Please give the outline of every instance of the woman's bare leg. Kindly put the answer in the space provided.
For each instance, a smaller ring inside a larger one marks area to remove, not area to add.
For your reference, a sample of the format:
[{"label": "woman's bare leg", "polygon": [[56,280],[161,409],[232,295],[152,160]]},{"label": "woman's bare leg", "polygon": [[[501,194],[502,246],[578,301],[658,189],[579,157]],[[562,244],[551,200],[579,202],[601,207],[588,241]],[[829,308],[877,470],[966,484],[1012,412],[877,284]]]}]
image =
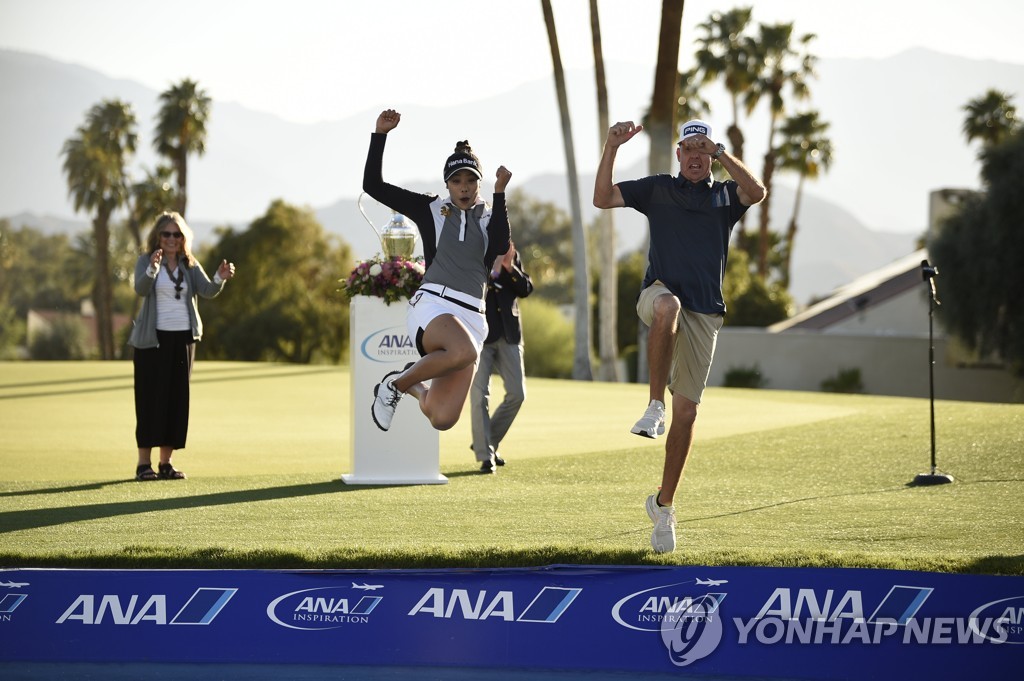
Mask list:
[{"label": "woman's bare leg", "polygon": [[[470,334],[461,322],[451,315],[441,315],[430,322],[424,333],[422,341],[427,354],[401,375],[393,383],[394,387],[401,392],[411,394],[419,400],[421,410],[436,430],[448,430],[457,423],[466,401],[473,378],[478,354]],[[423,385],[423,381],[431,381],[430,388]]]}]

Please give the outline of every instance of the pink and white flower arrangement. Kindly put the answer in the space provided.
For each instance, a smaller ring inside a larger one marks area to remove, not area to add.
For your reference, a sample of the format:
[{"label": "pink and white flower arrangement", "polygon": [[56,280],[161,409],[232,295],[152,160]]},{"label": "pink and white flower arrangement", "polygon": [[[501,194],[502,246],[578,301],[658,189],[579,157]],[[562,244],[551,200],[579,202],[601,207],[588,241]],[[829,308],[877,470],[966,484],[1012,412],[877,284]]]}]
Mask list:
[{"label": "pink and white flower arrangement", "polygon": [[425,268],[422,260],[409,260],[402,258],[387,259],[378,255],[371,259],[359,262],[347,278],[338,281],[342,284],[344,293],[350,298],[357,295],[363,295],[383,298],[386,304],[410,298],[421,285]]}]

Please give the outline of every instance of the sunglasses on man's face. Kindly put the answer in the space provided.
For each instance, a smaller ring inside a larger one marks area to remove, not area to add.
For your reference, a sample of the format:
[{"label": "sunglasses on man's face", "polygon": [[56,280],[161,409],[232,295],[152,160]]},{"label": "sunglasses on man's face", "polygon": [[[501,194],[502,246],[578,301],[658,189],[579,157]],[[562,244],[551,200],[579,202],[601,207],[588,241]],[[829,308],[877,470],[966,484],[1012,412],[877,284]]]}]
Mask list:
[{"label": "sunglasses on man's face", "polygon": [[161,237],[166,238],[182,239],[184,234],[180,232],[162,231],[160,233]]}]

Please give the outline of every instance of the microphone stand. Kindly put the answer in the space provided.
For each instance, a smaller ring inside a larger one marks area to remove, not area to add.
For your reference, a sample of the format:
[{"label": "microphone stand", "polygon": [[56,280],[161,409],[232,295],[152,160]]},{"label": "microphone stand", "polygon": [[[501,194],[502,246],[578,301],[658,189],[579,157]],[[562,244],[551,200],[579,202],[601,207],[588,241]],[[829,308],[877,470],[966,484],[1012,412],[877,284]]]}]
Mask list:
[{"label": "microphone stand", "polygon": [[938,269],[930,265],[926,259],[921,263],[922,271],[922,277],[929,290],[929,381],[930,403],[931,453],[931,462],[930,473],[917,474],[911,484],[913,486],[922,486],[952,483],[954,479],[951,475],[937,472],[936,453],[935,406],[934,375],[934,348],[933,323],[934,309],[941,304],[937,297],[935,278],[938,273]]}]

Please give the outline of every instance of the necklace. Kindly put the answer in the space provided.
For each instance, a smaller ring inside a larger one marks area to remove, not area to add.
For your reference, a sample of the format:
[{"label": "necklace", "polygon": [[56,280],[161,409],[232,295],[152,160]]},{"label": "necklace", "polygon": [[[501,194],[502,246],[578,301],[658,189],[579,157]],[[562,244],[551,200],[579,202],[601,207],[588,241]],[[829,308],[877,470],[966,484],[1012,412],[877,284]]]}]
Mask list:
[{"label": "necklace", "polygon": [[164,263],[169,277],[174,284],[175,288],[175,299],[180,300],[181,295],[183,278],[184,277],[182,269],[179,264],[176,268],[177,276],[175,277],[171,270],[169,263]]}]

